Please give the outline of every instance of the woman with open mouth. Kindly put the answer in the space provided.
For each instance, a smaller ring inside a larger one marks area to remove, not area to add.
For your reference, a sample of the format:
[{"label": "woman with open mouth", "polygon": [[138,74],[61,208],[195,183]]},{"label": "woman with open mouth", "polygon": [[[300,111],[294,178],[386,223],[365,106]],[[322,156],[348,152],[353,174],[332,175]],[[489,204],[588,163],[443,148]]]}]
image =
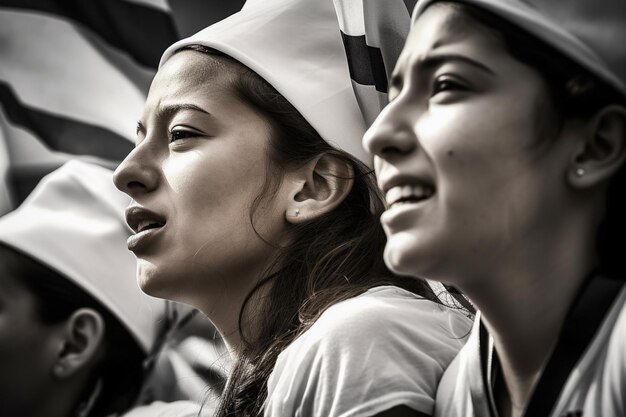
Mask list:
[{"label": "woman with open mouth", "polygon": [[626,416],[626,291],[623,284],[626,274],[621,241],[625,233],[624,162],[626,155],[626,51],[621,44],[626,37],[626,3],[619,1],[480,0],[450,1],[425,0],[417,3],[412,30],[390,82],[390,102],[365,136],[364,144],[375,157],[376,172],[390,208],[381,217],[388,239],[385,254],[386,264],[396,272],[439,280],[460,288],[480,311],[468,343],[446,372],[438,389],[435,416],[469,416],[590,416]]},{"label": "woman with open mouth", "polygon": [[242,11],[170,47],[164,54],[137,128],[137,145],[116,171],[115,184],[135,200],[127,211],[127,222],[137,233],[127,241],[138,260],[138,281],[145,293],[190,304],[203,311],[219,330],[236,361],[218,411],[218,416],[315,416],[432,415],[437,380],[459,349],[470,327],[462,313],[443,307],[426,282],[393,275],[381,261],[386,237],[377,219],[384,208],[360,141],[366,128],[354,97],[333,4],[329,1],[293,0],[249,1]]}]

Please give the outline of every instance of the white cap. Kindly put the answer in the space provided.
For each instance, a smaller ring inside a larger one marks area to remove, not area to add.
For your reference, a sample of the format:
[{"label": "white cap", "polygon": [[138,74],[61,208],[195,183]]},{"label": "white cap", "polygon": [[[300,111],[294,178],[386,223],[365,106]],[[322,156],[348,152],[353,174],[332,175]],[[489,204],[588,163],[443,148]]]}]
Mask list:
[{"label": "white cap", "polygon": [[[626,1],[620,0],[452,0],[459,3],[466,3],[486,10],[508,21],[533,35],[572,59],[622,93],[626,95],[626,49],[622,44],[626,39]],[[419,0],[413,15],[414,20],[431,4],[439,0]]]},{"label": "white cap", "polygon": [[355,97],[351,83],[347,61],[332,0],[248,0],[242,10],[221,21],[210,26],[190,37],[177,42],[166,50],[160,62],[161,66],[181,47],[193,44],[200,44],[217,50],[237,60],[257,73],[269,83],[291,103],[328,143],[351,154],[371,166],[370,158],[362,147],[361,142],[366,126]]},{"label": "white cap", "polygon": [[136,282],[136,259],[126,246],[126,240],[132,232],[125,223],[124,211],[130,200],[113,185],[111,170],[78,161],[70,161],[57,170],[43,178],[35,189],[18,209],[0,218],[0,242],[5,244],[33,258],[74,282],[112,312],[129,331],[146,353],[152,351],[165,311],[165,301],[148,296],[141,291]]}]

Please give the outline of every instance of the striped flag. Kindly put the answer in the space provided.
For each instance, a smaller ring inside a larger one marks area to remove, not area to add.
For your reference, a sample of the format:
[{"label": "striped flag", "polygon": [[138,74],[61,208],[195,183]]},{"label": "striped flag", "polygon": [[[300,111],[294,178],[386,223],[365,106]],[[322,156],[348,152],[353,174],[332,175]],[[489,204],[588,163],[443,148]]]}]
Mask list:
[{"label": "striped flag", "polygon": [[21,202],[41,177],[71,158],[79,157],[113,168],[133,147],[135,122],[140,116],[149,85],[163,50],[179,38],[166,0],[0,0],[0,214],[7,212]]},{"label": "striped flag", "polygon": [[333,0],[346,52],[352,83],[359,106],[368,125],[372,123],[387,102],[388,80],[402,49],[410,29],[410,17],[417,0]]}]

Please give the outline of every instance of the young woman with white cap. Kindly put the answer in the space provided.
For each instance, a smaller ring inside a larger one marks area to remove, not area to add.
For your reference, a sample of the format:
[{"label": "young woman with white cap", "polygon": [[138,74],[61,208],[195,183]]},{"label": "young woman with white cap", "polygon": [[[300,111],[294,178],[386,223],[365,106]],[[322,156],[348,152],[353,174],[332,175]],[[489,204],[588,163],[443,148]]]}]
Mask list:
[{"label": "young woman with white cap", "polygon": [[165,322],[165,302],[147,296],[140,291],[133,279],[136,262],[121,246],[130,233],[125,224],[123,211],[129,200],[112,185],[110,170],[73,160],[43,179],[26,201],[15,211],[0,218],[0,415],[39,417],[108,416],[126,411],[135,401],[146,372],[146,360],[158,344],[159,335]]},{"label": "young woman with white cap", "polygon": [[353,94],[334,9],[331,0],[261,0],[248,2],[241,12],[170,47],[164,54],[139,124],[136,148],[117,169],[115,183],[135,200],[127,212],[127,220],[136,233],[127,243],[138,259],[138,281],[146,293],[189,303],[203,311],[215,324],[237,360],[225,392],[218,416],[315,416],[432,415],[436,383],[470,328],[463,314],[442,307],[426,283],[392,275],[381,262],[385,236],[377,220],[383,206],[359,142],[365,127]]},{"label": "young woman with white cap", "polygon": [[626,3],[621,1],[474,0],[460,1],[425,1],[418,2],[411,33],[390,82],[390,102],[364,138],[365,147],[374,154],[378,178],[390,207],[381,218],[388,237],[385,260],[397,272],[424,276],[458,286],[480,311],[467,345],[447,370],[438,389],[435,416],[469,416],[612,416],[626,416],[626,274],[621,241],[626,231],[624,198],[626,145],[626,50],[619,45],[626,37]]}]

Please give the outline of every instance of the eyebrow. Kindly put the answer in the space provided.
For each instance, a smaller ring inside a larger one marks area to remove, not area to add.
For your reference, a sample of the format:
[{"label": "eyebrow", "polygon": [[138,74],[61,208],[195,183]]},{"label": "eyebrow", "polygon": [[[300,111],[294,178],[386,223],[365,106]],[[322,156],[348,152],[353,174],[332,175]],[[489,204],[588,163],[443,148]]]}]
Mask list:
[{"label": "eyebrow", "polygon": [[[178,112],[185,110],[189,110],[201,112],[206,114],[212,117],[211,113],[194,104],[173,104],[159,107],[156,114],[157,118],[161,119],[164,118],[170,118]],[[136,134],[145,133],[146,131],[145,127],[141,121],[139,120],[136,127]]]},{"label": "eyebrow", "polygon": [[463,55],[455,54],[437,54],[435,55],[427,56],[427,57],[419,61],[418,65],[424,69],[433,69],[440,66],[446,62],[455,61],[463,63],[468,64],[492,75],[497,75],[492,69],[485,65],[473,59]]},{"label": "eyebrow", "polygon": [[157,115],[156,113],[157,118],[161,118],[170,117],[174,114],[180,111],[187,110],[198,111],[206,114],[211,116],[211,113],[194,104],[171,104],[173,105],[160,106],[157,110]]}]

